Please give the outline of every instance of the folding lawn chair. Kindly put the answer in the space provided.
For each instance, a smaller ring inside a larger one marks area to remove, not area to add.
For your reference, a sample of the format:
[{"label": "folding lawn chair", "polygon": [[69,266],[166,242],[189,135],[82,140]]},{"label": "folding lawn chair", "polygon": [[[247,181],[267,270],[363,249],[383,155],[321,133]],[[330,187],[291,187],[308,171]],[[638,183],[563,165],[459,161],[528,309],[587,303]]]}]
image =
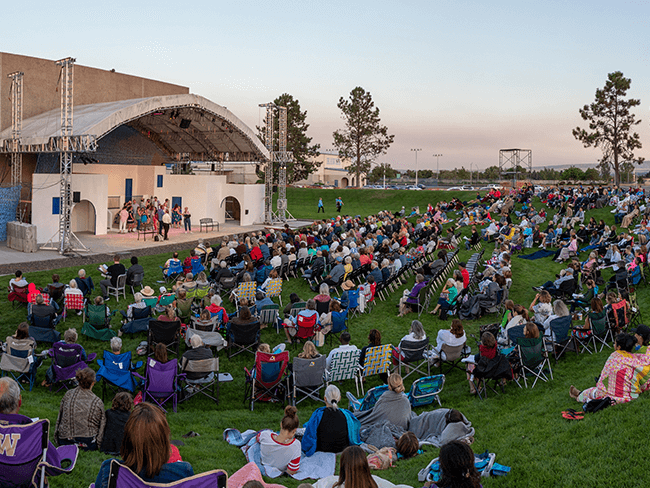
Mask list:
[{"label": "folding lawn chair", "polygon": [[258,312],[258,317],[260,324],[265,325],[272,325],[276,330],[279,334],[279,305],[266,305],[261,308]]},{"label": "folding lawn chair", "polygon": [[143,363],[139,361],[134,365],[131,360],[131,350],[117,355],[109,351],[103,351],[103,360],[97,360],[99,367],[96,377],[97,381],[102,381],[102,400],[105,401],[107,389],[111,389],[114,392],[125,390],[134,393],[139,381],[145,379],[135,371],[141,367]]},{"label": "folding lawn chair", "polygon": [[64,295],[64,307],[63,318],[65,322],[68,310],[79,311],[83,311],[85,308],[85,299],[82,293],[69,293]]},{"label": "folding lawn chair", "polygon": [[[529,338],[523,338],[519,339],[516,346],[519,355],[520,365],[520,377],[523,377],[525,387],[528,388],[528,377],[533,376],[535,378],[531,387],[533,389],[539,379],[548,383],[548,378],[553,379],[552,370],[550,360],[548,355],[546,338],[541,336],[537,339]],[[548,368],[548,377],[545,369]],[[517,385],[521,386],[518,380]]]},{"label": "folding lawn chair", "polygon": [[309,318],[302,314],[299,314],[296,319],[296,333],[293,337],[293,342],[296,346],[300,341],[305,340],[312,340],[315,334],[315,329],[318,319],[318,314],[314,313]]},{"label": "folding lawn chair", "polygon": [[185,342],[188,347],[191,345],[190,342],[192,336],[197,335],[202,339],[203,344],[210,346],[215,347],[218,351],[226,347],[226,342],[222,335],[219,331],[222,325],[222,324],[218,316],[213,316],[208,324],[199,321],[196,317],[192,317],[185,332]]},{"label": "folding lawn chair", "polygon": [[110,329],[110,321],[115,312],[116,311],[111,312],[107,317],[107,307],[105,304],[101,305],[86,303],[82,328],[81,333],[95,339],[103,341],[108,341],[117,335],[114,331]]},{"label": "folding lawn chair", "polygon": [[335,336],[339,337],[342,332],[348,329],[347,325],[348,315],[348,310],[344,310],[339,312],[332,311],[331,313],[332,327],[327,336],[331,343],[333,337]]},{"label": "folding lawn chair", "polygon": [[340,382],[345,380],[354,379],[357,391],[357,395],[359,395],[359,374],[358,376],[360,351],[361,350],[353,350],[340,352],[334,355],[331,361],[329,370],[326,371],[326,380],[328,385],[334,382]]},{"label": "folding lawn chair", "polygon": [[227,338],[228,348],[228,355],[229,359],[241,353],[246,352],[255,353],[260,340],[260,322],[251,322],[253,323],[243,324],[231,323]]},{"label": "folding lawn chair", "polygon": [[31,315],[31,323],[29,331],[31,337],[38,342],[46,342],[51,343],[58,342],[62,336],[56,329],[56,325],[57,321],[55,312],[47,316],[39,316]]},{"label": "folding lawn chair", "polygon": [[0,358],[0,369],[3,373],[9,373],[16,381],[19,385],[21,389],[24,389],[22,382],[27,381],[29,385],[29,390],[32,390],[35,380],[38,365],[33,359],[35,342],[30,338],[24,339],[16,339],[9,335],[6,339],[6,350]]},{"label": "folding lawn chair", "polygon": [[417,407],[431,404],[435,399],[441,407],[441,403],[439,395],[444,386],[445,380],[445,375],[434,375],[416,379],[413,383],[409,392],[407,395],[412,407]]},{"label": "folding lawn chair", "polygon": [[149,400],[157,405],[165,412],[164,405],[171,400],[173,411],[176,412],[178,400],[178,393],[180,389],[179,381],[184,375],[178,375],[178,362],[176,358],[164,363],[157,361],[152,358],[148,358],[143,387],[143,401]]},{"label": "folding lawn chair", "polygon": [[[360,373],[360,376],[363,378],[383,373],[387,373],[389,370],[391,365],[392,351],[393,347],[390,343],[385,345],[375,346],[371,347],[366,350],[365,361]],[[361,382],[361,390],[363,394],[363,382]]]},{"label": "folding lawn chair", "polygon": [[75,343],[55,342],[48,353],[52,360],[52,369],[53,375],[50,387],[50,392],[56,383],[62,383],[57,392],[63,388],[68,389],[67,382],[74,379],[77,371],[88,367],[88,362],[92,362],[96,357],[96,353],[91,353],[87,355],[87,361],[82,360],[82,353],[83,349],[81,345]]},{"label": "folding lawn chair", "polygon": [[577,353],[577,349],[575,349],[570,333],[572,320],[572,316],[570,314],[566,316],[553,319],[550,323],[551,335],[550,342],[552,346],[555,362],[559,360],[565,352],[572,351]]},{"label": "folding lawn chair", "polygon": [[[302,401],[308,398],[314,400],[324,402],[320,397],[320,390],[325,387],[326,355],[321,355],[313,359],[294,358],[293,363],[292,373],[287,380],[287,391],[291,392],[290,397],[291,404],[295,406]],[[305,395],[298,400],[298,393]]]},{"label": "folding lawn chair", "polygon": [[152,315],[152,311],[151,307],[147,306],[143,308],[132,308],[132,319],[124,324],[121,328],[121,332],[124,333],[135,334],[135,333],[148,331],[149,325],[149,321]]},{"label": "folding lawn chair", "polygon": [[372,409],[382,394],[388,391],[388,385],[382,385],[371,388],[362,399],[358,399],[349,392],[345,393],[350,403],[350,406],[353,412],[364,411]]},{"label": "folding lawn chair", "polygon": [[239,305],[242,299],[246,299],[249,304],[254,303],[256,294],[257,286],[255,281],[241,282],[233,293],[237,303],[237,307],[239,310]]},{"label": "folding lawn chair", "polygon": [[[53,477],[62,474],[69,474],[75,466],[79,450],[76,445],[62,446],[57,449],[48,441],[50,424],[48,419],[42,419],[26,424],[0,424],[0,486],[9,488],[16,487],[43,488],[47,486],[47,476]],[[65,463],[67,468],[61,467]]]},{"label": "folding lawn chair", "polygon": [[163,266],[159,266],[163,275],[164,282],[170,283],[175,281],[177,277],[183,274],[183,267],[181,261],[171,261],[169,266],[166,270]]},{"label": "folding lawn chair", "polygon": [[289,353],[286,351],[276,354],[259,352],[255,352],[255,366],[253,371],[249,373],[248,369],[244,368],[246,379],[245,397],[244,401],[248,400],[252,411],[254,410],[254,405],[256,401],[276,401],[280,402],[284,405],[286,398],[286,389],[283,384],[285,373],[289,359]]},{"label": "folding lawn chair", "polygon": [[181,370],[182,374],[186,375],[189,373],[202,373],[206,375],[203,378],[194,380],[189,379],[185,376],[184,379],[183,396],[181,401],[185,401],[199,393],[214,401],[217,405],[219,402],[219,358],[208,358],[200,360],[189,360],[184,357],[181,362]]},{"label": "folding lawn chair", "polygon": [[[466,352],[466,343],[458,346],[451,346],[443,342],[440,353],[439,364],[439,368],[440,374],[448,375],[453,369],[457,369],[465,373],[465,369],[462,365],[462,360],[468,356]],[[444,372],[444,366],[447,365],[450,367]]]},{"label": "folding lawn chair", "polygon": [[292,305],[290,309],[289,315],[293,317],[296,317],[301,311],[306,309],[306,302],[297,302],[293,304]]},{"label": "folding lawn chair", "polygon": [[[428,357],[428,351],[430,350],[429,339],[428,337],[420,341],[404,341],[399,348],[394,348],[394,352],[393,356],[398,358],[398,370],[404,381],[410,374],[418,373],[422,376],[431,376],[430,371],[430,363]],[[402,371],[404,368],[408,372],[404,376]]]},{"label": "folding lawn chair", "polygon": [[14,307],[16,303],[28,305],[28,285],[22,287],[18,286],[14,286],[12,291],[8,292],[8,300],[12,303],[12,307]]},{"label": "folding lawn chair", "polygon": [[358,288],[353,290],[348,290],[348,305],[347,310],[349,318],[353,317],[358,313],[359,303],[359,292]]},{"label": "folding lawn chair", "polygon": [[277,297],[281,307],[282,305],[282,299],[281,295],[282,291],[282,278],[277,278],[272,280],[271,280],[267,286],[266,291],[266,296],[271,299]]},{"label": "folding lawn chair", "polygon": [[[227,474],[221,470],[214,470],[205,472],[173,482],[161,484],[146,482],[126,466],[113,459],[111,461],[108,488],[145,488],[154,487],[177,488],[225,488],[227,485]],[[93,483],[90,488],[96,488]]]},{"label": "folding lawn chair", "polygon": [[179,357],[181,321],[165,321],[150,319],[149,322],[149,330],[147,339],[149,351],[148,356],[152,356],[156,345],[159,343],[163,343],[166,347],[168,352],[174,354]]}]

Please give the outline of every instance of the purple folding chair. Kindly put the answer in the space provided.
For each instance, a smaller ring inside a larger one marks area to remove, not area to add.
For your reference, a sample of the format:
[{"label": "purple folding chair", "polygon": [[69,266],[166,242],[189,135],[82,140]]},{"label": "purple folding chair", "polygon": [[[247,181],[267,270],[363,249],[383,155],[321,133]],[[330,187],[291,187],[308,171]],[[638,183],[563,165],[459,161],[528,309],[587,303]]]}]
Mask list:
[{"label": "purple folding chair", "polygon": [[61,342],[56,342],[50,350],[49,354],[52,359],[51,371],[52,373],[52,381],[50,387],[50,392],[55,383],[62,383],[57,392],[64,388],[68,389],[67,381],[74,379],[77,371],[88,367],[87,363],[93,361],[97,355],[93,353],[87,355],[87,362],[81,360],[83,348],[80,344]]},{"label": "purple folding chair", "polygon": [[[122,465],[116,461],[112,459],[109,478],[109,488],[139,488],[158,487],[163,486],[167,488],[226,488],[227,484],[227,472],[220,470],[214,470],[195,475],[175,482],[167,483],[163,485],[155,483],[145,482],[126,466]],[[94,483],[91,487],[94,487]]]},{"label": "purple folding chair", "polygon": [[[45,484],[45,477],[58,475],[71,472],[75,465],[78,453],[78,446],[62,446],[57,449],[48,441],[49,429],[49,419],[42,419],[32,423],[0,425],[0,486],[9,488],[22,487],[43,488]],[[70,466],[62,469],[61,464],[65,461],[70,461]]]},{"label": "purple folding chair", "polygon": [[178,366],[177,359],[170,360],[166,363],[162,363],[151,358],[148,358],[143,391],[145,402],[149,398],[158,405],[161,409],[165,410],[163,405],[170,400],[172,401],[173,411],[176,412],[178,400],[178,393],[180,390],[178,383],[180,378],[186,376],[178,374]]}]

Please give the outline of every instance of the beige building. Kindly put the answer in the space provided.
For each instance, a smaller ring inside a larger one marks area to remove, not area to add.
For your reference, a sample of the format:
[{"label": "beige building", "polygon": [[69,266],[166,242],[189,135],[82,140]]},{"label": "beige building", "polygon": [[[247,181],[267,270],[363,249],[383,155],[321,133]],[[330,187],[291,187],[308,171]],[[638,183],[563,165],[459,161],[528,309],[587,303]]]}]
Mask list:
[{"label": "beige building", "polygon": [[[309,175],[307,179],[296,182],[295,185],[314,185],[318,184],[344,188],[351,186],[357,186],[356,181],[356,175],[350,175],[346,168],[350,165],[348,161],[340,159],[336,153],[330,152],[322,152],[314,159],[320,164],[315,172]],[[365,185],[366,179],[362,176],[361,186]]]}]

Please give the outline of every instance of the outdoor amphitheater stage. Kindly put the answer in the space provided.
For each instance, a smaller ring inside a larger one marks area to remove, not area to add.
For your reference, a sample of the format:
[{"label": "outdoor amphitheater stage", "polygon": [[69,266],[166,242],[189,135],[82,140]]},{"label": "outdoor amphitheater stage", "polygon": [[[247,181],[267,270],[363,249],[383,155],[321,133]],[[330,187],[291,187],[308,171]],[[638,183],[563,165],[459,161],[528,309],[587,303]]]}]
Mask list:
[{"label": "outdoor amphitheater stage", "polygon": [[[313,220],[288,220],[286,223],[290,229],[295,230],[306,227],[310,227],[314,222]],[[286,227],[284,222],[279,222],[272,224],[264,226],[269,229],[278,230],[282,230]]]},{"label": "outdoor amphitheater stage", "polygon": [[133,255],[140,256],[184,250],[197,243],[198,239],[202,239],[212,242],[218,241],[220,237],[246,233],[262,230],[270,227],[263,225],[240,226],[237,222],[221,223],[218,231],[200,232],[197,226],[192,233],[186,233],[182,229],[170,229],[167,241],[154,241],[151,235],[147,235],[145,241],[135,233],[121,234],[114,230],[104,235],[95,235],[85,232],[75,233],[80,241],[88,248],[90,252],[73,252],[68,255],[62,256],[57,251],[39,250],[34,253],[25,253],[8,248],[5,242],[0,243],[0,276],[12,274],[18,269],[24,272],[31,272],[104,262],[110,263],[114,254],[119,254],[126,258]]}]

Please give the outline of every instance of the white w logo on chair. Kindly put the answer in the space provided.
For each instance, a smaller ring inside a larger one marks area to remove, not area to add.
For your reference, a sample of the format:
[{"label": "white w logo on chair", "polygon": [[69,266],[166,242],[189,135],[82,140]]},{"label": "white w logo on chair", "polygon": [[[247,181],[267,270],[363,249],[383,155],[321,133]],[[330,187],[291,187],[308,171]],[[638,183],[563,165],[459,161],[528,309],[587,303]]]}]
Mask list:
[{"label": "white w logo on chair", "polygon": [[5,454],[10,457],[14,456],[18,441],[21,439],[21,434],[5,434],[7,435],[0,434],[0,454],[5,455]]}]

